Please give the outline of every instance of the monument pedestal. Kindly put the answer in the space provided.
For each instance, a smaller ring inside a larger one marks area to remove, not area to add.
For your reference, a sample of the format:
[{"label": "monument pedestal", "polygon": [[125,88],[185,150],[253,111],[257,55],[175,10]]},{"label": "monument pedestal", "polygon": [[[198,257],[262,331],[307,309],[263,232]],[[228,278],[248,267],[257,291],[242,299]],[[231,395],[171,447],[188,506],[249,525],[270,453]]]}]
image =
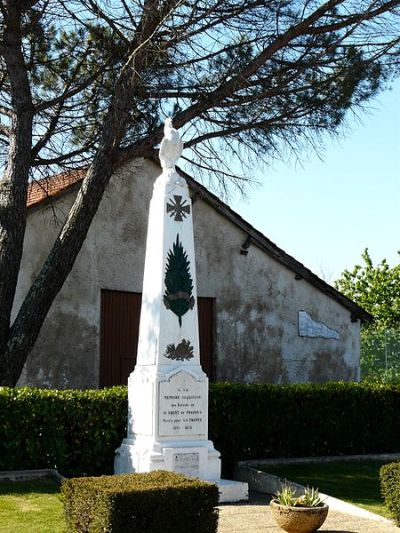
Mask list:
[{"label": "monument pedestal", "polygon": [[128,381],[129,410],[128,423],[128,435],[116,451],[114,473],[147,472],[155,470],[165,470],[178,472],[190,476],[214,482],[219,486],[220,502],[233,502],[248,499],[248,485],[244,483],[221,479],[221,466],[220,455],[211,441],[207,439],[208,411],[208,379],[199,365],[172,365],[161,370],[155,366],[137,366]]},{"label": "monument pedestal", "polygon": [[115,466],[116,473],[129,471],[144,472],[162,469],[174,471],[204,479],[215,480],[220,479],[220,462],[219,453],[215,450],[212,442],[207,439],[207,409],[208,379],[199,365],[169,365],[161,368],[137,365],[128,382],[129,407],[128,424],[128,436],[117,451]]},{"label": "monument pedestal", "polygon": [[[150,205],[139,335],[137,364],[128,381],[128,428],[127,437],[116,451],[115,473],[146,472],[160,469],[177,472],[217,483],[220,489],[220,501],[236,501],[248,498],[248,484],[220,479],[221,463],[219,454],[208,437],[208,378],[201,368],[199,350],[196,282],[191,200],[186,182],[171,166],[174,162],[172,155],[179,153],[179,138],[176,131],[166,129],[167,136],[161,144],[160,157],[164,169],[162,175],[156,180]],[[168,155],[169,160],[163,160],[162,154]]]}]

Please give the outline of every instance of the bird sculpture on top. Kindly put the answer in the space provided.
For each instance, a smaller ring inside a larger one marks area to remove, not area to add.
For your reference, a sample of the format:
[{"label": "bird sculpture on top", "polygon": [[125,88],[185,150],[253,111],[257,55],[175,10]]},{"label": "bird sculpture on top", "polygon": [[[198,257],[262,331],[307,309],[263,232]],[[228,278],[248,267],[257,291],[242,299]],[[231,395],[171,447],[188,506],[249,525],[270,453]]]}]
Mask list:
[{"label": "bird sculpture on top", "polygon": [[175,170],[175,165],[177,161],[180,157],[182,153],[183,149],[183,142],[175,128],[173,129],[172,118],[168,118],[165,120],[164,131],[164,137],[162,140],[159,151],[159,157],[161,164],[162,168],[168,170]]}]

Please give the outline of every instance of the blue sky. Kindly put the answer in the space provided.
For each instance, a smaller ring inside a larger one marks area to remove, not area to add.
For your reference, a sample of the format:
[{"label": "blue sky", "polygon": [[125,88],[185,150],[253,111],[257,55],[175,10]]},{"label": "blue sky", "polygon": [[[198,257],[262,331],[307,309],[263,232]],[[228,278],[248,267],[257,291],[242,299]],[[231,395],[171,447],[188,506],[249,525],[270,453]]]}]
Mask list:
[{"label": "blue sky", "polygon": [[349,269],[361,261],[361,253],[367,246],[375,263],[385,257],[391,265],[398,264],[400,260],[396,250],[400,250],[400,79],[392,87],[392,91],[385,91],[371,103],[369,113],[362,116],[361,121],[350,121],[345,138],[338,140],[327,139],[326,150],[322,161],[314,154],[301,164],[277,164],[256,177],[263,185],[250,191],[247,200],[236,198],[229,202],[231,207],[285,251],[303,263],[314,272],[331,283],[336,279],[345,268]]}]

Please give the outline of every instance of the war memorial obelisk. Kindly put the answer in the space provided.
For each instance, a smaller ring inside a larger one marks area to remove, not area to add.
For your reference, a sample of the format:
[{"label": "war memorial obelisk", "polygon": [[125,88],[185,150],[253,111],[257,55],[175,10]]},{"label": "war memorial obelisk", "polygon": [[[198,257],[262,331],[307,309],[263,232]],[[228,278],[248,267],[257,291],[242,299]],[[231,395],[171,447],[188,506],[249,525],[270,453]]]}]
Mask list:
[{"label": "war memorial obelisk", "polygon": [[155,470],[170,470],[218,483],[221,501],[236,501],[248,498],[248,484],[220,479],[221,464],[220,455],[208,437],[208,378],[201,368],[199,353],[196,278],[191,199],[186,181],[176,173],[175,164],[182,152],[182,141],[172,125],[172,120],[167,118],[159,154],[162,168],[162,173],[155,182],[150,205],[144,275],[137,361],[135,368],[128,380],[128,427],[127,436],[116,451],[115,473],[138,472],[147,472]]}]

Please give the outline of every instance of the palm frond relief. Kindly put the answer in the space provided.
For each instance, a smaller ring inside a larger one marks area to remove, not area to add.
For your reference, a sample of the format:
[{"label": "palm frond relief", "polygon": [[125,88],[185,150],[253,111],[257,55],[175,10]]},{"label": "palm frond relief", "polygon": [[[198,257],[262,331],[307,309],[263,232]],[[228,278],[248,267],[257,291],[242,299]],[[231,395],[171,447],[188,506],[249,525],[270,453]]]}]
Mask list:
[{"label": "palm frond relief", "polygon": [[177,234],[176,241],[173,245],[172,250],[168,251],[165,273],[165,284],[166,288],[163,299],[165,307],[173,312],[178,318],[180,327],[182,324],[182,317],[190,310],[194,309],[195,300],[192,294],[193,290],[193,281],[190,272],[190,262],[182,244],[179,239],[179,234]]}]

